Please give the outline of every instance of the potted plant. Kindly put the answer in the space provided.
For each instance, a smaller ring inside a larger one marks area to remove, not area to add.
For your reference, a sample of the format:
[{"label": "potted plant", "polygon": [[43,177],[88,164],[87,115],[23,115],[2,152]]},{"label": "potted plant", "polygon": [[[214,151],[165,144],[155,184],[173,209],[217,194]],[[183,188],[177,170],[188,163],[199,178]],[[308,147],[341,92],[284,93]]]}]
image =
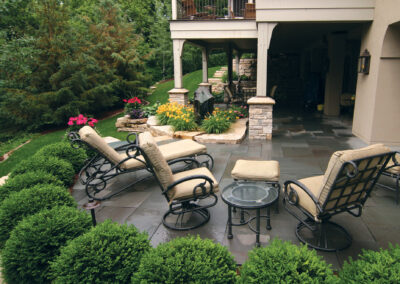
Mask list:
[{"label": "potted plant", "polygon": [[123,100],[125,103],[125,114],[130,115],[128,116],[132,119],[136,119],[141,121],[141,123],[145,123],[147,120],[147,116],[145,112],[140,108],[143,104],[142,100],[137,97],[133,97],[133,98]]}]

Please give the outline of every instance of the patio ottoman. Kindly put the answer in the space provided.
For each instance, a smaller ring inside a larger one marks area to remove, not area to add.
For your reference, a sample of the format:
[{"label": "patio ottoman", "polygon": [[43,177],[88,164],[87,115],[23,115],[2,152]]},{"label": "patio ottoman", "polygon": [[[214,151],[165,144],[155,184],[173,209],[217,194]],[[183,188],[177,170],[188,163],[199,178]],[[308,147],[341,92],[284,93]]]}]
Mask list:
[{"label": "patio ottoman", "polygon": [[[280,195],[280,183],[279,185],[280,171],[279,162],[274,160],[263,161],[249,160],[240,160],[242,159],[236,161],[235,165],[232,171],[231,170],[231,175],[234,180],[255,181],[263,181],[268,183],[278,188],[278,192]],[[279,195],[278,197],[276,207],[276,212],[279,212]]]}]

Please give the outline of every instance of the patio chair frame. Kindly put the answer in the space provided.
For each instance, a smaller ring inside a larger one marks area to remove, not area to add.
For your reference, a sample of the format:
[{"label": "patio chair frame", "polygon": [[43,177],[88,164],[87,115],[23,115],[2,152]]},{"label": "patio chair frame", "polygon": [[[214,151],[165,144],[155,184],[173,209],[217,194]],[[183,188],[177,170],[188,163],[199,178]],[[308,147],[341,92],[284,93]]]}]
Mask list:
[{"label": "patio chair frame", "polygon": [[[357,159],[343,163],[331,187],[327,197],[322,206],[319,202],[318,199],[303,183],[293,180],[289,180],[284,183],[284,196],[283,203],[286,210],[297,219],[300,221],[296,228],[296,236],[302,242],[315,249],[325,251],[335,251],[342,250],[350,246],[352,242],[352,237],[342,226],[330,221],[331,217],[345,211],[355,217],[361,217],[363,206],[370,195],[379,177],[382,173],[389,160],[395,155],[395,151],[382,154],[375,155],[360,159]],[[318,211],[318,218],[320,222],[315,221],[314,216],[299,205],[299,197],[296,191],[289,186],[294,184],[301,188],[312,200],[315,204]],[[335,238],[343,240],[343,245],[339,247],[329,247],[330,238]],[[331,229],[335,229],[341,236],[332,236],[326,233]],[[307,218],[304,219],[291,209],[295,207]],[[337,201],[331,209],[324,210],[328,203]],[[377,165],[370,167],[371,163],[375,158],[379,158]],[[352,201],[348,201],[355,193],[358,194],[358,198]],[[313,236],[311,241],[306,239],[306,235],[311,232]],[[339,195],[333,197],[332,194],[337,189],[341,190]],[[364,183],[363,189],[355,191],[360,183]],[[339,205],[339,201],[343,198],[347,198],[345,204]],[[363,162],[367,163],[364,169],[360,169],[359,166]],[[345,190],[352,185],[352,190],[346,193]],[[352,179],[358,176],[361,177],[355,181]],[[368,170],[372,172],[367,174]]]},{"label": "patio chair frame", "polygon": [[[133,132],[127,135],[127,143],[115,148],[118,152],[123,151],[126,153],[127,157],[116,164],[113,163],[106,157],[96,149],[95,149],[89,144],[82,140],[77,132],[71,132],[67,135],[72,147],[77,148],[84,147],[95,153],[93,157],[89,158],[78,174],[79,181],[85,186],[85,191],[89,199],[101,201],[107,200],[138,183],[151,177],[151,175],[147,175],[130,183],[125,186],[102,197],[95,196],[105,189],[108,181],[120,175],[135,172],[141,170],[145,170],[151,173],[148,168],[145,161],[139,158],[141,151],[139,145],[139,137],[138,133]],[[177,171],[180,171],[191,168],[198,165],[203,165],[210,169],[212,169],[214,165],[213,157],[207,153],[193,155],[194,158],[189,159],[185,157],[167,161],[170,166],[179,163],[183,163],[184,167]],[[143,164],[143,167],[131,169],[125,169],[120,166],[130,159],[134,159]],[[195,159],[205,155],[206,160],[201,163]],[[132,137],[136,137],[133,141]]]},{"label": "patio chair frame", "polygon": [[[396,173],[393,173],[389,171],[391,168],[398,167],[400,166],[400,162],[396,159],[396,155],[392,157],[393,165],[387,167],[383,170],[382,175],[385,176],[395,179],[395,186],[394,188],[390,186],[380,183],[377,182],[377,185],[383,188],[388,189],[395,192],[395,200],[397,205],[399,204],[400,184],[400,172]],[[396,154],[400,154],[397,150]]]}]

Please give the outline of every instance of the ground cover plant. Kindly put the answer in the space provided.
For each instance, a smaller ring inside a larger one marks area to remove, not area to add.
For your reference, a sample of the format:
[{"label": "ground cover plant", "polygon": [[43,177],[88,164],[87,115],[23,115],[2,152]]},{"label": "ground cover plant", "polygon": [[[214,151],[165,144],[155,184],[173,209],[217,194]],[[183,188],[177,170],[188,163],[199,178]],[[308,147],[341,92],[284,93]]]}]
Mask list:
[{"label": "ground cover plant", "polygon": [[156,116],[158,121],[161,125],[171,125],[175,131],[184,131],[197,130],[198,126],[195,121],[194,111],[192,107],[183,106],[175,102],[170,102],[159,106],[156,112]]},{"label": "ground cover plant", "polygon": [[61,249],[61,253],[54,261],[51,265],[52,273],[55,279],[53,283],[129,283],[132,276],[138,269],[141,258],[150,248],[150,244],[146,233],[141,233],[132,225],[121,225],[107,220],[93,228],[88,232],[71,241],[68,245]]},{"label": "ground cover plant", "polygon": [[50,263],[60,252],[60,248],[66,245],[67,241],[72,240],[86,232],[91,228],[91,217],[85,212],[80,211],[75,208],[67,207],[63,206],[41,211],[24,219],[15,227],[6,243],[2,253],[1,263],[3,268],[2,273],[7,283],[47,283],[51,282]]},{"label": "ground cover plant", "polygon": [[153,249],[142,258],[138,272],[132,277],[132,283],[235,283],[236,275],[236,265],[232,256],[227,248],[210,240],[197,237],[190,236],[188,237],[174,239],[166,243],[160,244],[157,248]]},{"label": "ground cover plant", "polygon": [[364,250],[356,261],[350,258],[348,262],[345,261],[342,268],[339,272],[339,276],[342,283],[400,283],[400,247],[398,244],[394,246],[390,245],[388,250],[380,249],[380,251]]},{"label": "ground cover plant", "polygon": [[309,250],[305,245],[297,246],[289,242],[284,242],[275,238],[268,247],[256,248],[250,251],[248,260],[243,265],[240,271],[240,279],[239,283],[335,283],[338,279],[333,273],[329,266],[321,257],[316,254],[315,250]]},{"label": "ground cover plant", "polygon": [[12,192],[18,192],[25,188],[29,188],[39,184],[50,184],[56,186],[63,186],[63,183],[55,176],[43,170],[33,170],[22,174],[16,175],[13,177],[9,178],[3,186],[0,186],[0,203],[9,196]]},{"label": "ground cover plant", "polygon": [[76,209],[77,204],[66,188],[49,184],[39,184],[31,188],[27,188],[17,192],[13,193],[0,204],[0,247],[2,248],[9,237],[10,234],[19,221],[26,217],[34,214],[44,209],[50,209],[57,206],[62,206],[75,207]]}]

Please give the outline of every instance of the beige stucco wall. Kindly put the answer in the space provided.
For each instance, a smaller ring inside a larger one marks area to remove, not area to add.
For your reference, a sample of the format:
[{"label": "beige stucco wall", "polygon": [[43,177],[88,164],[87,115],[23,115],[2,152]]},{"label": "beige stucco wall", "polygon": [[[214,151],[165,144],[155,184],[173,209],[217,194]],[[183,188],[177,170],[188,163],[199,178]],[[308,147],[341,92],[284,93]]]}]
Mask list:
[{"label": "beige stucco wall", "polygon": [[376,2],[374,21],[372,24],[365,27],[365,31],[362,38],[361,51],[367,48],[371,55],[371,63],[369,75],[359,74],[358,78],[356,96],[355,109],[353,123],[353,133],[368,143],[382,142],[391,145],[400,145],[400,112],[398,111],[400,106],[400,96],[398,92],[400,85],[398,74],[400,74],[399,59],[386,57],[395,57],[399,54],[391,51],[400,49],[400,42],[394,42],[399,38],[393,37],[386,38],[388,42],[384,45],[387,28],[392,24],[400,21],[400,0],[380,0]]}]

